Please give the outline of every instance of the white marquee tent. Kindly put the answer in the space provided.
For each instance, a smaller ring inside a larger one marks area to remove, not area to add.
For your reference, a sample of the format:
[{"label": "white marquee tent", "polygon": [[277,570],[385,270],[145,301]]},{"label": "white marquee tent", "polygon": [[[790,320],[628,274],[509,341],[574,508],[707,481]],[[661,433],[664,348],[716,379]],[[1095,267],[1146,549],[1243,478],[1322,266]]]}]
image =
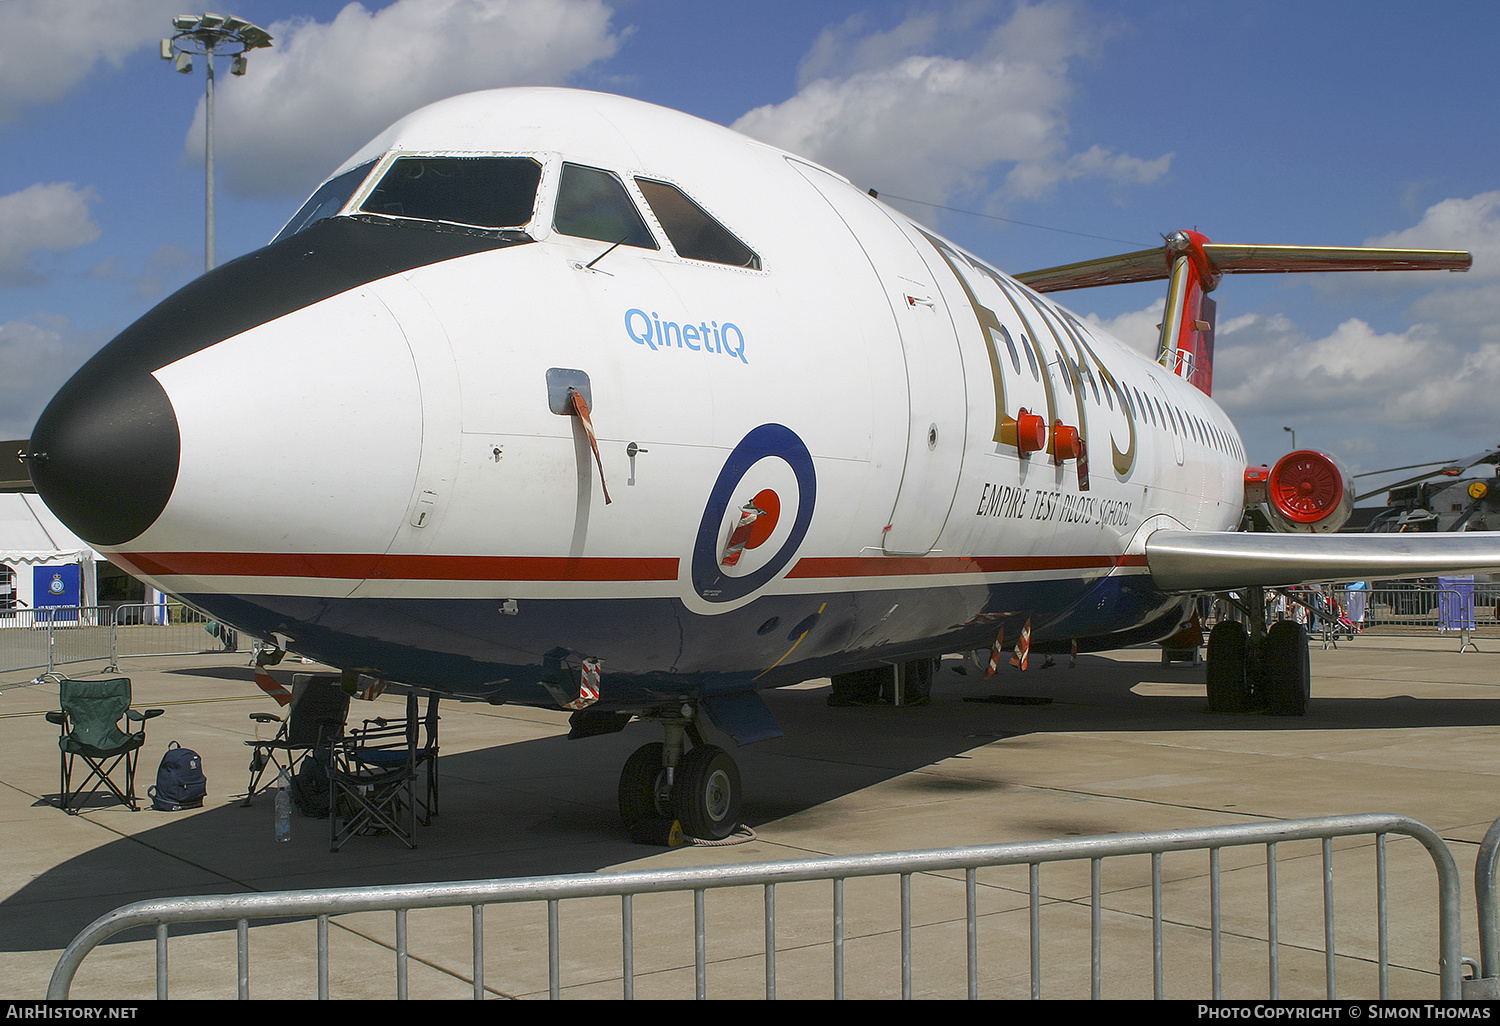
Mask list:
[{"label": "white marquee tent", "polygon": [[102,558],[89,545],[60,522],[35,493],[0,493],[0,565],[9,570],[0,570],[0,605],[4,605],[14,591],[14,604],[24,609],[36,608],[35,567],[79,566],[80,590],[78,604],[88,606],[97,605],[97,584],[96,561]]}]

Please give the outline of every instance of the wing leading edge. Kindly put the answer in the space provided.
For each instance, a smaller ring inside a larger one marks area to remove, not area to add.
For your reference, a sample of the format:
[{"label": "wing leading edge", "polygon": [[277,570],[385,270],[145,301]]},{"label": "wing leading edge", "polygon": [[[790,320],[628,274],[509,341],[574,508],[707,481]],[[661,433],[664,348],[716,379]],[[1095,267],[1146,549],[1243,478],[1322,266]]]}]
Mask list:
[{"label": "wing leading edge", "polygon": [[1146,543],[1147,563],[1156,585],[1166,591],[1210,592],[1252,587],[1280,587],[1307,583],[1492,572],[1500,572],[1500,532],[1477,532],[1446,535],[1420,534],[1369,534],[1363,535],[1161,531],[1151,534]]}]

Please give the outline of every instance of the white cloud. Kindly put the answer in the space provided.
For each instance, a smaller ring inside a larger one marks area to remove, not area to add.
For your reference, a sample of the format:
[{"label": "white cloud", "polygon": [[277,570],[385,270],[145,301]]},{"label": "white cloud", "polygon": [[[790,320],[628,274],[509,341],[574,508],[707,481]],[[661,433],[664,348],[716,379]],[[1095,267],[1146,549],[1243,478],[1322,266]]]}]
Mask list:
[{"label": "white cloud", "polygon": [[1368,240],[1365,245],[1384,247],[1463,249],[1471,251],[1474,258],[1473,267],[1464,275],[1468,280],[1500,278],[1500,191],[1492,191],[1465,198],[1446,199],[1428,208],[1419,222],[1410,228]]},{"label": "white cloud", "polygon": [[98,225],[91,219],[89,208],[98,198],[93,188],[80,188],[73,183],[38,184],[0,198],[0,286],[36,283],[40,278],[31,259],[39,251],[63,252],[96,241],[101,233]]},{"label": "white cloud", "polygon": [[[1123,313],[1113,318],[1105,318],[1093,313],[1082,316],[1085,322],[1104,331],[1142,353],[1154,357],[1158,349],[1163,309],[1163,302],[1155,302],[1141,310]],[[1065,306],[1067,297],[1057,297],[1062,299]]]},{"label": "white cloud", "polygon": [[[271,49],[253,51],[244,78],[224,77],[216,101],[215,157],[226,188],[243,195],[306,193],[351,153],[391,123],[420,106],[459,93],[502,86],[559,84],[617,50],[618,38],[608,30],[612,11],[600,0],[401,0],[373,13],[357,2],[346,5],[329,24],[306,19],[274,23],[266,27],[275,39]],[[185,159],[201,161],[204,109],[201,102],[185,147]]]},{"label": "white cloud", "polygon": [[0,366],[6,369],[0,376],[0,439],[28,438],[43,407],[76,369],[88,351],[87,344],[79,345],[67,335],[67,318],[38,315],[31,318],[0,323]]},{"label": "white cloud", "polygon": [[65,4],[50,0],[16,0],[0,5],[0,125],[15,121],[25,106],[57,100],[102,62],[118,69],[137,50],[171,33],[170,20],[179,5],[171,0],[70,0]]},{"label": "white cloud", "polygon": [[1496,381],[1500,381],[1500,341],[1479,342],[1452,335],[1442,323],[1417,323],[1402,331],[1378,332],[1363,320],[1350,317],[1324,338],[1311,338],[1284,315],[1237,317],[1235,330],[1219,330],[1216,347],[1214,395],[1248,435],[1267,440],[1255,460],[1277,453],[1278,425],[1289,425],[1300,434],[1300,445],[1329,448],[1350,458],[1360,454],[1364,468],[1449,458],[1497,441],[1495,420],[1489,416]]},{"label": "white cloud", "polygon": [[[1068,61],[1097,47],[1102,33],[1064,2],[1019,6],[1009,22],[992,28],[979,24],[987,8],[960,4],[945,14],[920,13],[887,32],[863,34],[866,20],[858,16],[824,32],[803,62],[803,88],[788,101],[751,110],[734,124],[735,129],[832,167],[859,184],[895,194],[944,200],[959,192],[990,191],[989,176],[1000,165],[1010,165],[1001,197],[1038,196],[1060,181],[1087,176],[1122,182],[1153,182],[1167,171],[1172,155],[1144,160],[1094,147],[1081,154],[1067,155]],[[938,52],[943,40],[979,40],[967,56],[957,57]]]}]

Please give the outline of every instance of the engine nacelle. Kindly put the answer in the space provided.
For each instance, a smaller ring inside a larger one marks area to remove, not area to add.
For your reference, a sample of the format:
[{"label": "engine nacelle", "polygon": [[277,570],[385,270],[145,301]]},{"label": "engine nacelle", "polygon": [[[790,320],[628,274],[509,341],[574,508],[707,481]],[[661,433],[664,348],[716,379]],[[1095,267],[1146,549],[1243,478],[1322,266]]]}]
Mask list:
[{"label": "engine nacelle", "polygon": [[1315,450],[1300,450],[1286,455],[1270,471],[1265,480],[1263,500],[1271,523],[1276,530],[1290,533],[1335,532],[1348,520],[1354,504],[1355,496],[1352,478],[1345,467],[1333,456]]}]

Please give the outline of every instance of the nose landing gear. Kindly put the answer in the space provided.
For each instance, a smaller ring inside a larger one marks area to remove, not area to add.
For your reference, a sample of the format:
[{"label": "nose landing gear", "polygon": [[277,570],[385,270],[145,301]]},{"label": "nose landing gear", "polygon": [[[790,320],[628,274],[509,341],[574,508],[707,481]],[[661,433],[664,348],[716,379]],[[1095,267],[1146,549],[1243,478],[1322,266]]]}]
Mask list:
[{"label": "nose landing gear", "polygon": [[[686,836],[713,841],[726,839],[740,827],[741,785],[739,770],[733,758],[721,748],[705,743],[694,721],[692,707],[685,705],[676,714],[658,716],[666,733],[666,740],[641,746],[626,762],[619,781],[619,808],[625,825],[637,843],[666,844],[675,823]],[[685,750],[687,740],[693,747]]]}]

